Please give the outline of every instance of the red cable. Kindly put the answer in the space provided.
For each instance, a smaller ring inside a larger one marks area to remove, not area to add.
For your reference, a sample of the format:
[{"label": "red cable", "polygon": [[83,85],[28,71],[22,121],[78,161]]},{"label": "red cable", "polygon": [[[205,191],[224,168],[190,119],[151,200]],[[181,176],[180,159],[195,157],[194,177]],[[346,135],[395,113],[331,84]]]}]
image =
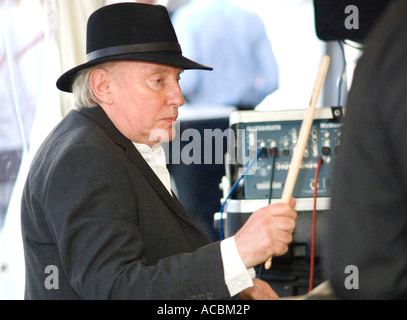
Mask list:
[{"label": "red cable", "polygon": [[310,265],[310,273],[309,286],[309,290],[310,292],[313,288],[314,268],[315,253],[315,249],[316,227],[316,222],[317,206],[317,202],[318,182],[320,169],[324,160],[321,158],[319,158],[315,176],[314,199],[313,217],[312,230],[311,250]]}]

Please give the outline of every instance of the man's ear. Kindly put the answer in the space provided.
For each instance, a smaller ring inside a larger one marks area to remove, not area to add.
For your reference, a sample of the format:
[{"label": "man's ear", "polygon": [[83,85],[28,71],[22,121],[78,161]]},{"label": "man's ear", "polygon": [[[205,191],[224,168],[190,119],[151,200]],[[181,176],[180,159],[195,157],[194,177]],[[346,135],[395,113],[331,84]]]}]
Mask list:
[{"label": "man's ear", "polygon": [[111,93],[110,86],[112,80],[107,70],[100,68],[95,70],[91,73],[90,80],[91,87],[95,96],[98,100],[101,103],[109,105],[113,105],[114,101],[113,94]]}]

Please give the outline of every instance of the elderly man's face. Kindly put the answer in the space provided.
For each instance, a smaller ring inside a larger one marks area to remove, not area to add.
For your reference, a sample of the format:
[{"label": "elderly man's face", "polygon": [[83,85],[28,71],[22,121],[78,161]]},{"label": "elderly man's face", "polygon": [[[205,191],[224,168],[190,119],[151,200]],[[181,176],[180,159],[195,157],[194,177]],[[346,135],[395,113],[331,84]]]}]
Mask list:
[{"label": "elderly man's face", "polygon": [[111,75],[110,89],[113,99],[107,113],[119,131],[133,142],[146,144],[152,147],[159,141],[169,141],[174,138],[175,124],[178,117],[178,108],[184,105],[185,101],[182,95],[179,84],[180,74],[184,71],[179,68],[159,64],[140,62],[126,61],[124,62],[118,62]]}]

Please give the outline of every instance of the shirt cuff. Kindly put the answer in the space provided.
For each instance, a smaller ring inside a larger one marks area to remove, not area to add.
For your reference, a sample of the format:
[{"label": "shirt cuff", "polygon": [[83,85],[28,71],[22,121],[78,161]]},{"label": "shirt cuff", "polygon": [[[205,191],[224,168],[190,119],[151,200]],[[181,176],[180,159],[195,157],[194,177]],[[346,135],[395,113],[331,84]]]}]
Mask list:
[{"label": "shirt cuff", "polygon": [[224,275],[225,283],[228,289],[231,296],[232,297],[238,294],[242,291],[254,285],[252,279],[256,277],[255,270],[252,268],[248,270],[245,266],[238,252],[234,237],[221,241],[221,253],[224,270]]}]

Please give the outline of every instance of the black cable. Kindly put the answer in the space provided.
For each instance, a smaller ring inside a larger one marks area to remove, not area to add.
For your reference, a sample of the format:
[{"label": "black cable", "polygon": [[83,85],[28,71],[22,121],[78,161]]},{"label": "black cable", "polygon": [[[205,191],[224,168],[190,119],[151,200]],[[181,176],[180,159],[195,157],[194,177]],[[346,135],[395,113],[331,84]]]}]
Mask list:
[{"label": "black cable", "polygon": [[[272,161],[271,176],[270,180],[269,197],[268,204],[270,205],[272,200],[273,186],[275,173],[275,169],[276,159],[278,155],[278,150],[277,148],[273,148],[272,151],[272,156],[273,154]],[[262,273],[264,266],[264,264],[261,264],[259,268],[258,275],[259,278],[261,278]]]},{"label": "black cable", "polygon": [[224,202],[221,207],[220,213],[219,228],[220,239],[224,241],[223,221],[223,215],[225,208],[227,202],[234,192],[238,186],[241,180],[245,177],[248,172],[259,158],[262,153],[264,152],[265,148],[262,148],[258,153],[255,158],[253,158],[250,162],[248,166],[244,171],[243,173],[231,188],[230,192],[224,201]]}]

